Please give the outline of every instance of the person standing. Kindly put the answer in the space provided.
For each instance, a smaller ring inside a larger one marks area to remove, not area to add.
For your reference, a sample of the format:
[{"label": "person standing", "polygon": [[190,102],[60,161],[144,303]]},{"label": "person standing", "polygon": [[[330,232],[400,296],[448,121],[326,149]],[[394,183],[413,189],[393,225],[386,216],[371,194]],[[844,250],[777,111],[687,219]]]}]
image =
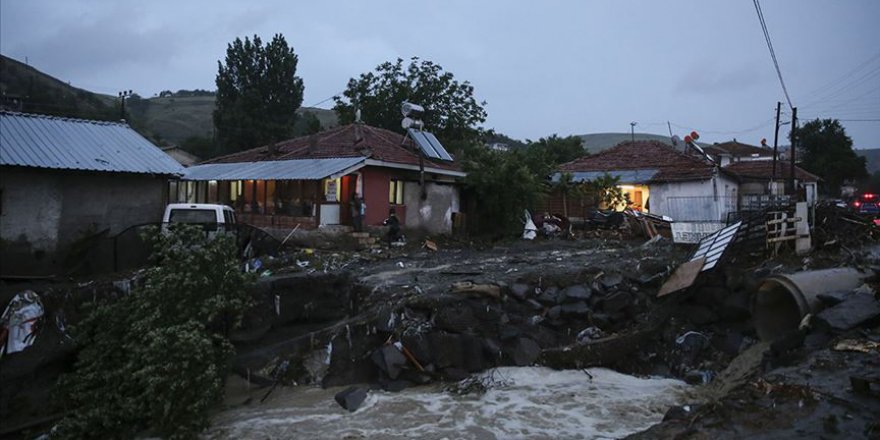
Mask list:
[{"label": "person standing", "polygon": [[350,210],[354,229],[355,232],[363,232],[363,201],[357,194],[353,194],[351,198],[350,206]]},{"label": "person standing", "polygon": [[388,226],[387,236],[386,236],[389,248],[392,246],[392,243],[398,240],[400,235],[400,223],[398,217],[397,219],[395,208],[390,208],[388,218],[382,223],[386,226]]}]

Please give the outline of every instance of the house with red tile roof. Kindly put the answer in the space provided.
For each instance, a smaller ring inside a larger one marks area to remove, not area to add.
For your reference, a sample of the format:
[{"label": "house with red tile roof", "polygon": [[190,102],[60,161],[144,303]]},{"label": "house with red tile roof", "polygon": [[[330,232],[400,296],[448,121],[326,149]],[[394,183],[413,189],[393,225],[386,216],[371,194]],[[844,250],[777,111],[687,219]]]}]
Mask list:
[{"label": "house with red tile roof", "polygon": [[747,161],[768,161],[773,159],[773,152],[772,148],[762,147],[741,143],[734,139],[733,141],[717,143],[703,147],[704,151],[709,155],[722,167],[734,162]]},{"label": "house with red tile roof", "polygon": [[[740,183],[740,195],[743,202],[749,199],[753,199],[758,196],[764,196],[770,194],[770,182],[775,179],[781,189],[782,183],[789,180],[791,176],[791,165],[789,161],[777,161],[774,168],[774,162],[770,160],[756,160],[752,161],[740,161],[726,165],[723,169],[730,174],[736,176]],[[817,186],[821,178],[796,166],[794,166],[794,177],[799,191],[802,195],[802,199],[811,207],[817,201]],[[753,205],[754,203],[740,203],[743,205]]]},{"label": "house with red tile roof", "polygon": [[704,158],[684,153],[675,149],[671,146],[657,141],[636,141],[622,143],[613,148],[560,165],[559,170],[553,177],[557,181],[563,173],[570,173],[575,182],[591,181],[606,174],[619,178],[619,185],[635,208],[670,217],[680,222],[716,222],[725,221],[728,213],[737,211],[738,185],[737,178]]},{"label": "house with red tile roof", "polygon": [[419,228],[431,233],[451,232],[453,217],[460,209],[459,186],[464,174],[457,162],[426,158],[411,138],[391,131],[355,122],[312,135],[300,137],[212,159],[188,168],[181,180],[170,185],[171,199],[189,202],[223,203],[234,207],[243,221],[261,227],[292,228],[298,225],[303,228],[314,228],[326,225],[351,225],[350,205],[355,194],[361,196],[366,206],[363,224],[370,226],[380,225],[393,207],[404,228]]}]

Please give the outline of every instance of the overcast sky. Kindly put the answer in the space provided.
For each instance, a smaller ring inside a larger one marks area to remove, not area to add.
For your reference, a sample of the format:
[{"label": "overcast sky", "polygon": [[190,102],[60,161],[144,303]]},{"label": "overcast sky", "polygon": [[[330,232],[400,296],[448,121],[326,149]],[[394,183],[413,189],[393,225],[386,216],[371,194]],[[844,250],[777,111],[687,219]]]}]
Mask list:
[{"label": "overcast sky", "polygon": [[[332,107],[328,98],[342,91],[348,79],[371,70],[384,61],[416,56],[433,61],[474,86],[477,99],[488,101],[486,126],[519,139],[601,132],[629,132],[631,121],[637,121],[636,131],[668,135],[667,120],[679,136],[696,129],[705,141],[737,140],[757,145],[763,136],[772,143],[775,102],[785,101],[752,1],[430,1],[177,1],[1,0],[0,5],[0,52],[77,86],[108,95],[130,88],[146,98],[166,89],[214,89],[217,61],[224,58],[227,44],[237,37],[260,35],[264,41],[281,32],[299,56],[298,74],[305,82],[304,106]],[[802,118],[839,117],[858,148],[880,148],[880,1],[763,0],[762,7],[787,89]]]}]

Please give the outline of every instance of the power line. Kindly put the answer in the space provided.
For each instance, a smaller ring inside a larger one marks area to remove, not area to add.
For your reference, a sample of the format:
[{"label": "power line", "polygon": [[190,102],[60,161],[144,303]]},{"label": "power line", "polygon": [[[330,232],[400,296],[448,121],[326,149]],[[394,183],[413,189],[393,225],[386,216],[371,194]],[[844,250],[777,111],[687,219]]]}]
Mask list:
[{"label": "power line", "polygon": [[807,96],[814,97],[807,102],[811,104],[826,97],[834,95],[836,93],[828,93],[829,91],[838,89],[841,84],[852,81],[852,77],[869,65],[880,58],[880,51],[867,60],[840,76],[809,92]]},{"label": "power line", "polygon": [[760,5],[759,0],[753,0],[754,5],[762,28],[767,45],[776,71],[787,102],[790,108],[794,108],[793,107],[788,91],[783,79],[779,65],[771,40],[767,26]]}]

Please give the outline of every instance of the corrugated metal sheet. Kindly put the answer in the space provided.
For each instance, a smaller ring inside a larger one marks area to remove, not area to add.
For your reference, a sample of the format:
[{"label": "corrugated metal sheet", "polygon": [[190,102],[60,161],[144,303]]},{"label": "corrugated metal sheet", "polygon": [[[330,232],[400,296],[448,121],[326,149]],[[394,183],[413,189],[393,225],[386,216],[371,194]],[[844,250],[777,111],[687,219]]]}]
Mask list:
[{"label": "corrugated metal sheet", "polygon": [[[591,181],[601,177],[606,174],[620,179],[621,184],[632,183],[639,184],[646,183],[660,171],[656,169],[637,169],[635,170],[620,170],[598,171],[571,172],[574,182]],[[561,173],[557,173],[552,176],[552,182],[558,182],[561,177]]]},{"label": "corrugated metal sheet", "polygon": [[705,262],[701,271],[705,271],[714,268],[728,246],[734,239],[738,230],[742,224],[742,220],[732,225],[726,227],[713,234],[702,239],[697,250],[690,260],[693,261],[705,257]]},{"label": "corrugated metal sheet", "polygon": [[291,160],[209,164],[199,165],[187,168],[182,179],[202,181],[211,180],[249,180],[253,179],[272,180],[318,180],[344,171],[351,172],[363,165],[366,159],[365,157],[306,159]]},{"label": "corrugated metal sheet", "polygon": [[183,174],[183,167],[172,158],[124,123],[82,120],[18,113],[0,112],[0,164],[5,165],[56,169],[113,172],[164,174]]}]

